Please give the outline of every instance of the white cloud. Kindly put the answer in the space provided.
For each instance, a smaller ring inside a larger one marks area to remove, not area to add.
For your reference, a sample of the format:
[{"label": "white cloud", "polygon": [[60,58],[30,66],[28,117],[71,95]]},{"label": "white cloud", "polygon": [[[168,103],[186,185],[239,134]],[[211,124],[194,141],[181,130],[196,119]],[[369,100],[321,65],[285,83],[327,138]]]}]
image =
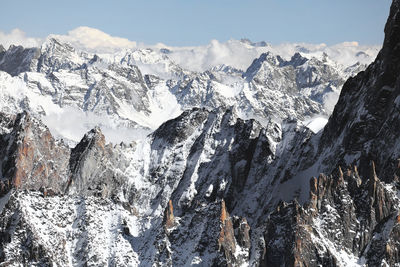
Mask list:
[{"label": "white cloud", "polygon": [[329,93],[328,93],[324,95],[323,100],[324,107],[328,114],[330,114],[332,113],[335,106],[339,98],[340,94],[340,92],[338,91],[334,91]]},{"label": "white cloud", "polygon": [[343,46],[352,47],[358,47],[359,45],[359,43],[355,41],[351,41],[353,42],[343,42],[342,44]]},{"label": "white cloud", "polygon": [[212,40],[207,46],[187,47],[167,47],[173,52],[167,56],[169,56],[178,64],[187,69],[197,71],[203,71],[217,65],[227,65],[244,70],[251,64],[253,60],[265,52],[270,51],[270,46],[262,47],[258,47],[236,40],[230,40],[226,42],[220,42],[216,40]]},{"label": "white cloud", "polygon": [[125,38],[117,37],[112,36],[97,29],[82,26],[68,32],[68,35],[51,35],[65,42],[67,42],[78,48],[92,52],[114,52],[117,50],[123,49],[136,48],[137,46],[136,42],[129,40]]},{"label": "white cloud", "polygon": [[53,136],[57,138],[62,138],[73,146],[80,141],[84,134],[92,129],[98,125],[105,136],[107,142],[111,142],[114,144],[122,142],[128,143],[135,141],[144,139],[151,131],[140,127],[134,128],[124,127],[111,117],[98,115],[92,112],[85,112],[76,108],[67,106],[55,112],[50,112],[46,115],[42,117],[43,122],[48,126]]},{"label": "white cloud", "polygon": [[[147,45],[119,37],[112,36],[97,29],[81,26],[70,31],[65,35],[50,35],[70,44],[79,49],[96,53],[112,53],[126,49],[130,49],[151,48],[155,50],[162,48],[168,48],[171,52],[168,56],[181,66],[189,70],[198,71],[204,71],[214,66],[223,64],[232,66],[239,69],[246,70],[253,60],[262,54],[269,51],[288,59],[296,52],[300,52],[305,55],[320,57],[325,53],[333,60],[345,66],[349,66],[354,64],[358,61],[368,64],[375,58],[381,46],[364,46],[360,45],[356,42],[345,42],[340,44],[329,46],[323,43],[319,44],[295,43],[285,43],[277,45],[269,45],[261,46],[253,45],[248,41],[230,40],[226,42],[220,42],[216,40],[212,40],[208,45],[191,47],[169,47],[161,43],[153,45]],[[17,28],[8,33],[0,32],[0,42],[6,48],[11,44],[22,45],[26,47],[39,46],[44,41],[40,38],[27,37],[25,33]],[[358,54],[361,50],[365,53]]]},{"label": "white cloud", "polygon": [[[167,46],[161,43],[153,45],[148,45],[129,40],[124,38],[112,36],[97,29],[82,26],[72,30],[65,35],[52,35],[63,41],[67,42],[79,49],[97,53],[111,53],[126,49],[134,49],[151,48],[155,50],[162,48],[168,48],[171,52],[168,56],[179,65],[189,70],[196,71],[204,71],[214,66],[223,64],[231,66],[239,69],[246,70],[255,58],[268,51],[281,56],[288,60],[294,53],[299,52],[309,56],[322,57],[323,53],[326,53],[335,61],[346,66],[350,66],[358,61],[362,63],[370,63],[375,57],[380,48],[379,46],[362,46],[355,42],[345,42],[337,45],[329,46],[323,43],[319,44],[295,43],[285,43],[277,45],[271,45],[267,44],[263,46],[253,45],[249,41],[231,40],[224,42],[220,42],[217,40],[211,40],[209,44],[204,46],[184,47],[179,47]],[[362,58],[355,56],[360,51],[364,51],[367,55]]]},{"label": "white cloud", "polygon": [[279,55],[288,61],[296,52],[300,52],[303,56],[310,57],[316,57],[322,59],[325,52],[330,59],[344,66],[350,66],[358,62],[368,64],[374,60],[381,46],[364,46],[360,45],[356,42],[346,42],[330,46],[323,43],[319,44],[295,43],[285,43],[274,45],[259,46],[236,40],[230,40],[226,42],[220,42],[216,40],[212,40],[207,46],[187,47],[166,47],[173,52],[167,55],[181,66],[190,70],[199,71],[204,71],[214,66],[223,64],[232,66],[239,69],[246,70],[255,58],[259,57],[262,53],[271,52],[274,54]]},{"label": "white cloud", "polygon": [[21,45],[25,47],[36,47],[40,46],[43,40],[41,38],[29,37],[27,36],[25,32],[17,28],[12,30],[8,33],[1,31],[0,32],[0,43],[4,48],[8,49],[9,46],[13,44],[16,45]]}]

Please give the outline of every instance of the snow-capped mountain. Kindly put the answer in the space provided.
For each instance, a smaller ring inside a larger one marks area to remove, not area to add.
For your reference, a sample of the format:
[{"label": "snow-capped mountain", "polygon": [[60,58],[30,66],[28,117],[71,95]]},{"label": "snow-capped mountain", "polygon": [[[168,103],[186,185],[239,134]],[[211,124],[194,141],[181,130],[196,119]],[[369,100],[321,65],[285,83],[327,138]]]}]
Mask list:
[{"label": "snow-capped mountain", "polygon": [[[125,49],[111,54],[86,52],[68,43],[63,42],[64,38],[50,35],[39,48],[27,48],[12,46],[0,53],[0,67],[2,78],[2,111],[14,113],[26,110],[41,117],[56,136],[76,143],[86,131],[100,124],[104,129],[107,140],[116,142],[133,140],[131,136],[142,136],[154,130],[162,123],[177,116],[184,110],[194,107],[205,107],[211,109],[235,106],[242,119],[256,118],[260,121],[268,121],[272,116],[277,122],[291,117],[303,120],[319,115],[326,116],[330,114],[336,101],[342,85],[346,79],[367,67],[361,63],[350,66],[342,65],[324,53],[321,58],[316,52],[311,57],[309,53],[295,53],[289,61],[269,51],[258,56],[244,71],[228,65],[217,65],[207,70],[199,72],[183,68],[173,61],[175,50],[161,49]],[[126,133],[119,139],[114,132],[120,133],[122,129]],[[78,130],[74,135],[69,128],[73,126]],[[247,42],[241,41],[239,44],[249,46]],[[70,127],[59,127],[64,123]],[[76,125],[78,119],[83,122]]]},{"label": "snow-capped mountain", "polygon": [[[275,52],[267,43],[238,42],[246,46],[271,49],[257,56],[245,70],[233,66],[217,64],[203,71],[194,71],[176,62],[173,49],[126,49],[113,54],[89,52],[54,37],[48,38],[40,48],[11,47],[0,51],[1,110],[0,121],[1,178],[0,183],[0,264],[12,266],[28,265],[39,266],[190,266],[397,266],[400,262],[399,135],[400,75],[400,0],[394,0],[385,30],[385,42],[375,61],[367,67],[362,63],[345,65],[326,54],[297,51],[289,58]],[[108,128],[132,130],[127,135],[129,141],[115,145],[108,143],[103,131]],[[68,118],[83,120],[85,127],[69,124]],[[321,130],[332,107],[339,93],[339,99],[325,127]],[[77,136],[86,127],[93,127],[78,141]]]}]

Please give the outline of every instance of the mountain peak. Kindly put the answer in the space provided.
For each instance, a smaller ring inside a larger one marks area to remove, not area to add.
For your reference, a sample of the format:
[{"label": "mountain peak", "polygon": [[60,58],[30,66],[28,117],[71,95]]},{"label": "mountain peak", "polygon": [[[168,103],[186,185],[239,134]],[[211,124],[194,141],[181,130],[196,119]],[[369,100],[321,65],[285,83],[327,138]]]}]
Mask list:
[{"label": "mountain peak", "polygon": [[241,44],[242,43],[256,47],[270,47],[271,45],[264,41],[257,42],[255,43],[250,40],[251,39],[245,38],[241,38],[243,39],[240,39]]},{"label": "mountain peak", "polygon": [[50,35],[50,36],[46,38],[46,39],[41,46],[41,50],[44,51],[58,51],[56,50],[63,51],[67,51],[74,52],[75,50],[71,45],[55,35]]},{"label": "mountain peak", "polygon": [[284,61],[283,59],[279,58],[280,64],[280,66],[286,66],[290,65],[294,67],[295,68],[302,65],[308,61],[309,59],[305,57],[304,57],[298,52],[297,52],[291,57],[290,61]]},{"label": "mountain peak", "polygon": [[[390,13],[389,18],[385,26],[385,37],[381,53],[384,61],[385,62],[381,64],[386,68],[385,72],[385,76],[392,75],[400,72],[400,0],[394,0],[390,9]],[[397,78],[398,77],[393,77],[393,79],[387,81],[389,86],[393,86]]]},{"label": "mountain peak", "polygon": [[258,71],[261,69],[264,64],[272,65],[273,66],[278,65],[278,60],[276,56],[271,53],[273,52],[265,52],[267,53],[262,53],[259,57],[253,60],[252,64],[251,64],[243,75],[243,77],[247,79],[249,81],[251,81],[256,74],[257,76]]},{"label": "mountain peak", "polygon": [[90,140],[94,140],[103,146],[105,145],[105,138],[102,132],[100,127],[99,126],[95,126],[95,127],[85,134],[81,142],[85,142]]}]

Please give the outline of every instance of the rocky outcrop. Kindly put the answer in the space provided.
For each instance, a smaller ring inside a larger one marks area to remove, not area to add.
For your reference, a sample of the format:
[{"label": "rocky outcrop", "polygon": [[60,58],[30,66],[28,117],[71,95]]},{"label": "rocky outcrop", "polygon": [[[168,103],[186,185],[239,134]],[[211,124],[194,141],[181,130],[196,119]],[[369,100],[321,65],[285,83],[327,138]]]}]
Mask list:
[{"label": "rocky outcrop", "polygon": [[247,220],[236,216],[232,217],[229,214],[224,200],[221,200],[220,231],[218,241],[218,250],[222,255],[219,262],[219,265],[230,266],[240,266],[245,263],[248,262],[251,245],[250,234],[250,227],[247,223]]},{"label": "rocky outcrop", "polygon": [[233,263],[237,260],[235,259],[236,245],[236,241],[235,239],[233,225],[232,220],[229,214],[226,209],[225,202],[223,199],[221,202],[221,214],[220,219],[221,225],[221,229],[218,240],[219,250],[223,251],[226,261],[226,265],[229,266],[233,266]]},{"label": "rocky outcrop", "polygon": [[175,226],[175,220],[173,212],[173,208],[172,201],[170,200],[166,209],[165,208],[164,217],[164,223],[163,221],[164,226],[167,231],[171,229]]},{"label": "rocky outcrop", "polygon": [[397,189],[393,186],[388,186],[381,182],[374,172],[375,167],[372,162],[370,171],[372,175],[369,179],[360,178],[356,168],[349,169],[344,172],[339,168],[337,172],[330,176],[321,175],[310,180],[310,202],[303,206],[294,201],[289,203],[281,203],[271,215],[267,222],[265,237],[265,252],[261,259],[262,265],[267,266],[277,266],[281,265],[290,266],[345,266],[350,263],[345,260],[358,264],[364,260],[371,266],[376,266],[383,261],[395,263],[398,256],[397,252],[400,248],[400,243],[391,241],[398,232],[397,214],[399,213],[399,202],[396,196]]},{"label": "rocky outcrop", "polygon": [[[33,189],[31,190],[47,189],[57,192],[61,192],[66,183],[66,177],[68,170],[69,148],[61,142],[54,140],[49,131],[41,122],[31,116],[27,113],[21,113],[13,119],[2,113],[2,123],[8,124],[6,129],[1,136],[3,146],[1,147],[3,159],[1,163],[2,167],[3,180],[2,183],[9,189],[13,187],[20,189]],[[8,190],[6,189],[3,194]]]},{"label": "rocky outcrop", "polygon": [[69,162],[71,176],[66,189],[68,191],[75,191],[80,192],[88,189],[87,186],[92,185],[94,189],[97,187],[96,182],[98,179],[99,172],[103,172],[103,170],[99,170],[98,166],[100,165],[105,156],[105,138],[100,129],[99,128],[95,128],[86,134],[78,145],[71,150],[70,164]]},{"label": "rocky outcrop", "polygon": [[264,236],[265,242],[265,248],[260,261],[260,266],[310,266],[309,263],[316,262],[316,257],[314,253],[314,248],[310,231],[310,218],[305,210],[295,201],[288,204],[283,202],[277,206],[276,211],[271,214],[266,226],[266,232]]},{"label": "rocky outcrop", "polygon": [[65,189],[65,193],[72,194],[95,195],[104,198],[114,198],[120,192],[127,189],[124,187],[127,177],[122,173],[126,167],[127,162],[122,159],[119,151],[118,146],[114,147],[110,144],[106,144],[105,138],[100,129],[97,127],[87,133],[71,152],[69,163],[69,178],[68,183]]},{"label": "rocky outcrop", "polygon": [[250,251],[251,247],[251,240],[250,235],[251,237],[250,231],[251,229],[246,219],[247,218],[238,217],[236,216],[232,218],[233,222],[233,227],[235,230],[235,237],[238,245],[244,249],[245,250]]},{"label": "rocky outcrop", "polygon": [[56,141],[52,136],[48,128],[40,121],[27,113],[22,113],[15,116],[1,115],[2,133],[0,137],[2,157],[1,161],[2,177],[0,184],[1,195],[6,194],[11,188],[41,191],[45,194],[80,193],[87,195],[96,195],[104,197],[111,197],[119,190],[122,181],[111,165],[119,166],[110,146],[105,144],[105,139],[99,128],[94,129],[85,135],[81,142],[72,150],[62,141]]}]

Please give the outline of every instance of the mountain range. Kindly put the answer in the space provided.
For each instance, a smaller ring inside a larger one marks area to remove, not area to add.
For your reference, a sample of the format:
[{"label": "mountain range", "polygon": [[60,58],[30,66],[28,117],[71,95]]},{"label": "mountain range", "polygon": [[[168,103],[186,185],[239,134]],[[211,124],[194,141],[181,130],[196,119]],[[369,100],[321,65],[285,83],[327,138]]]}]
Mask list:
[{"label": "mountain range", "polygon": [[[400,266],[400,184],[400,81],[400,0],[393,0],[385,31],[382,49],[375,55],[372,49],[344,49],[338,54],[312,50],[296,45],[291,56],[263,42],[255,44],[248,40],[231,41],[230,45],[258,53],[245,69],[233,64],[200,64],[191,68],[188,63],[198,56],[196,48],[180,49],[160,46],[147,48],[126,48],[115,51],[95,51],[62,36],[49,36],[39,47],[25,48],[21,46],[0,47],[0,266],[267,266]],[[352,60],[342,59],[346,52]]]}]

